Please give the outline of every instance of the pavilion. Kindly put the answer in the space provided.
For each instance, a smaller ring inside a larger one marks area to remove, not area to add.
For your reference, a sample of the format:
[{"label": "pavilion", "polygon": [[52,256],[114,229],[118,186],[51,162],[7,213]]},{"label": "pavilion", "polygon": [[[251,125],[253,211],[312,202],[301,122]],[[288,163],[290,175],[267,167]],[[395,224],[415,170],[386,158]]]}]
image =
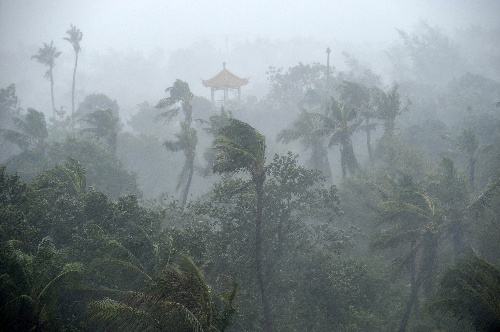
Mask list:
[{"label": "pavilion", "polygon": [[225,104],[228,98],[228,91],[237,91],[238,99],[239,101],[241,98],[241,87],[248,84],[248,79],[239,77],[232,73],[226,69],[226,62],[223,63],[223,68],[218,74],[211,78],[207,80],[203,80],[203,85],[211,89],[211,99],[214,104],[215,102],[215,93],[217,90],[221,90],[224,92],[223,97],[223,104]]}]

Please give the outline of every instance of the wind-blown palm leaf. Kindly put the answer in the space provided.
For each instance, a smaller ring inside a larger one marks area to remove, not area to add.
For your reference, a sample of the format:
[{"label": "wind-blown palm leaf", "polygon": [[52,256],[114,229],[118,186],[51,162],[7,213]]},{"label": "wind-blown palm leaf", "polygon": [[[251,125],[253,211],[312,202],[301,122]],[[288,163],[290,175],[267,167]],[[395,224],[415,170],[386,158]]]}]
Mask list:
[{"label": "wind-blown palm leaf", "polygon": [[466,319],[472,322],[475,328],[479,331],[497,331],[500,327],[500,281],[500,272],[497,268],[483,260],[474,256],[472,256],[460,262],[454,267],[446,271],[440,283],[440,287],[435,298],[431,303],[430,307],[433,311],[441,313],[445,312],[451,314],[460,320]]},{"label": "wind-blown palm leaf", "polygon": [[220,129],[214,143],[217,152],[214,167],[214,172],[218,173],[231,172],[237,172],[243,170],[251,171],[250,167],[256,167],[258,163],[262,163],[265,159],[265,138],[251,126],[241,121],[234,119],[229,119],[229,124]]},{"label": "wind-blown palm leaf", "polygon": [[475,199],[471,202],[467,208],[467,210],[477,212],[482,210],[490,205],[493,198],[500,193],[500,177],[488,185],[487,189],[483,192]]},{"label": "wind-blown palm leaf", "polygon": [[64,37],[63,39],[69,42],[72,46],[75,52],[76,53],[80,52],[81,48],[80,43],[83,37],[83,33],[75,26],[71,25],[69,30],[66,31],[68,37]]}]

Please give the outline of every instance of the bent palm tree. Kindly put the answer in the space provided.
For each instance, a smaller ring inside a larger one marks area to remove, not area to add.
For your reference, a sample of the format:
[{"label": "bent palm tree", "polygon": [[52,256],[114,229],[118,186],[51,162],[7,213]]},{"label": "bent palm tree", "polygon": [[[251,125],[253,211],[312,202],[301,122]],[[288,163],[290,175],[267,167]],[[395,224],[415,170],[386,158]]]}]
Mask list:
[{"label": "bent palm tree", "polygon": [[266,179],[265,156],[266,145],[265,142],[265,137],[247,123],[232,118],[228,120],[228,125],[220,129],[214,142],[214,146],[217,154],[213,168],[214,172],[222,174],[226,173],[245,172],[249,173],[255,187],[256,199],[255,234],[255,264],[257,281],[263,305],[262,310],[264,321],[263,330],[267,332],[272,331],[272,320],[270,304],[266,293],[263,269],[262,234],[264,194],[264,184]]},{"label": "bent palm tree", "polygon": [[103,141],[114,155],[116,153],[117,143],[117,139],[119,128],[119,120],[113,113],[110,109],[105,110],[97,110],[93,112],[86,115],[82,120],[82,121],[87,123],[87,127],[81,129],[82,133],[88,133],[97,139]]},{"label": "bent palm tree", "polygon": [[15,144],[24,151],[31,149],[43,150],[48,133],[44,114],[29,107],[25,116],[18,118],[13,118],[14,124],[17,130],[11,129],[0,129],[0,133],[9,141]]},{"label": "bent palm tree", "polygon": [[[159,277],[152,280],[152,284],[146,292],[127,292],[122,300],[115,300],[108,298],[90,303],[90,317],[94,322],[110,331],[119,331],[123,330],[132,331],[224,331],[229,325],[231,317],[235,312],[233,304],[236,293],[236,287],[226,294],[215,295],[206,282],[201,272],[191,259],[183,256],[178,265],[174,267],[168,267],[163,270]],[[221,302],[222,306],[216,306],[217,302]]]},{"label": "bent palm tree", "polygon": [[185,82],[180,80],[176,80],[172,87],[167,88],[165,92],[169,93],[169,97],[164,98],[158,102],[156,108],[167,108],[167,111],[160,115],[170,122],[181,110],[184,114],[184,119],[181,123],[181,131],[175,135],[177,139],[173,141],[167,140],[164,144],[169,151],[175,152],[182,151],[185,156],[185,161],[181,172],[178,179],[177,190],[184,184],[181,196],[181,206],[185,207],[191,184],[194,171],[194,164],[196,152],[197,140],[196,130],[192,126],[192,101],[194,96],[190,90],[189,85]]},{"label": "bent palm tree", "polygon": [[81,274],[83,269],[81,264],[77,263],[66,264],[58,271],[53,271],[52,258],[58,253],[49,237],[42,240],[38,247],[38,252],[33,256],[24,253],[16,247],[16,241],[9,241],[0,247],[0,259],[4,265],[1,278],[0,292],[3,296],[0,300],[0,326],[9,331],[28,331],[51,330],[49,326],[50,322],[58,296],[56,292],[73,281],[73,276]]},{"label": "bent palm tree", "polygon": [[324,115],[316,114],[322,118],[322,124],[323,128],[321,130],[323,134],[329,136],[329,146],[339,145],[340,151],[342,174],[343,178],[345,178],[348,171],[352,174],[355,174],[359,169],[359,165],[354,153],[352,142],[352,136],[362,123],[357,117],[357,111],[353,108],[349,108],[332,98],[330,106],[327,109]]},{"label": "bent palm tree", "polygon": [[331,171],[329,162],[327,149],[324,145],[324,138],[320,131],[321,125],[319,122],[317,117],[303,109],[298,118],[293,123],[291,127],[283,130],[279,133],[277,139],[282,142],[287,143],[297,140],[303,145],[304,149],[311,150],[311,154],[308,163],[310,168],[318,170],[328,179],[331,179]]},{"label": "bent palm tree", "polygon": [[80,43],[84,34],[75,26],[71,25],[69,30],[66,31],[69,37],[64,37],[64,40],[68,41],[72,46],[74,50],[75,56],[75,60],[73,72],[72,85],[72,103],[71,118],[74,122],[75,102],[75,92],[76,74],[78,62],[78,57],[81,50]]},{"label": "bent palm tree", "polygon": [[37,54],[33,55],[31,58],[36,60],[40,63],[44,65],[49,68],[43,76],[50,81],[51,95],[51,102],[53,111],[53,115],[55,115],[57,111],[56,109],[54,97],[54,88],[53,69],[55,65],[55,59],[61,55],[61,52],[57,51],[56,47],[54,45],[52,40],[50,44],[44,43],[42,48],[39,49]]},{"label": "bent palm tree", "polygon": [[471,321],[474,327],[479,331],[498,331],[500,328],[500,299],[498,295],[500,292],[500,270],[482,259],[475,256],[472,256],[463,260],[453,267],[447,270],[440,282],[440,286],[436,296],[431,303],[431,310],[442,313],[450,313],[454,316],[460,319],[466,318]]},{"label": "bent palm tree", "polygon": [[405,248],[403,254],[396,260],[402,268],[407,268],[410,273],[410,293],[399,328],[400,332],[406,331],[411,314],[418,302],[418,296],[422,288],[427,296],[431,293],[435,269],[438,241],[443,222],[443,216],[435,201],[426,193],[419,190],[410,178],[406,177],[399,183],[391,182],[392,192],[379,207],[381,221],[389,225],[389,229],[385,230],[375,242],[375,246],[382,249],[395,248]]}]

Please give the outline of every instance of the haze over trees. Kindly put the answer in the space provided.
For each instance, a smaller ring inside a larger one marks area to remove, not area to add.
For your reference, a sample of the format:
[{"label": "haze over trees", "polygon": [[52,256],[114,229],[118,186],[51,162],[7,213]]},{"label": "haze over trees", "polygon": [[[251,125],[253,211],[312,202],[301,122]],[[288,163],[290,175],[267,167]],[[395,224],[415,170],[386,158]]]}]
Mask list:
[{"label": "haze over trees", "polygon": [[[16,61],[6,56],[8,82],[0,82],[0,331],[409,331],[499,331],[500,325],[500,106],[499,27],[462,27],[458,35],[424,21],[409,29],[393,26],[389,44],[367,45],[360,36],[371,36],[369,19],[362,15],[361,34],[351,44],[318,42],[324,35],[293,40],[251,39],[231,44],[227,35],[224,47],[206,41],[148,58],[129,51],[109,53],[91,51],[97,44],[95,28],[104,36],[115,29],[115,16],[128,15],[127,4],[116,4],[105,28],[97,11],[85,19],[73,13],[61,21],[77,18],[61,40],[65,25],[50,35],[30,33],[56,42],[15,51]],[[158,3],[145,1],[141,24],[154,23],[156,10],[170,26],[159,35],[131,34],[126,40],[140,45],[154,37],[156,44],[175,43],[177,34],[188,36],[192,29],[210,31],[221,22],[203,25],[204,18],[195,16],[206,4],[184,4],[176,11],[181,23]],[[224,80],[215,86],[213,102],[201,82],[223,66],[241,81],[241,95],[218,91],[235,87]],[[292,22],[305,31],[317,25],[335,23],[309,14],[317,4],[308,4]],[[251,16],[253,29],[261,29],[256,17],[257,5],[251,4],[238,19],[243,26]],[[36,73],[21,72],[33,59],[44,66],[50,86]],[[293,1],[287,11],[273,12],[276,24],[287,26],[285,18],[296,10]],[[8,23],[6,42],[27,27]],[[377,5],[365,5],[383,26]],[[118,40],[131,31],[122,25],[114,37]],[[338,11],[348,13],[352,5],[338,4]],[[67,40],[73,52],[62,49]],[[41,26],[34,15],[33,29]],[[277,6],[271,1],[265,14]],[[495,4],[481,5],[493,11]]]}]

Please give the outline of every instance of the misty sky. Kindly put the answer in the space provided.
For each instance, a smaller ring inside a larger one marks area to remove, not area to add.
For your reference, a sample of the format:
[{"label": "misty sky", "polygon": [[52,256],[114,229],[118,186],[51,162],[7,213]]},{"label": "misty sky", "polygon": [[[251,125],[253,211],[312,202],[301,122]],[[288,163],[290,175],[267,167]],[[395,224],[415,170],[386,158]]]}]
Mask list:
[{"label": "misty sky", "polygon": [[495,27],[499,26],[500,0],[317,0],[305,1],[255,0],[251,1],[235,0],[134,0],[0,0],[0,88],[14,83],[23,106],[33,106],[45,112],[50,111],[48,95],[49,86],[43,76],[45,69],[30,58],[44,42],[54,41],[57,49],[63,51],[54,68],[56,101],[59,106],[69,108],[73,53],[69,44],[62,39],[70,24],[74,24],[83,31],[82,51],[79,62],[76,97],[77,103],[87,94],[99,92],[118,100],[123,110],[133,112],[136,105],[145,100],[154,101],[162,97],[164,89],[178,78],[186,80],[196,94],[208,97],[210,92],[200,83],[220,70],[222,61],[227,61],[230,69],[241,76],[250,78],[250,83],[242,93],[262,96],[267,90],[266,70],[271,66],[287,68],[299,63],[324,62],[326,45],[333,48],[333,67],[342,69],[343,59],[342,52],[347,51],[379,72],[384,72],[385,50],[397,37],[396,28],[411,31],[421,20],[438,27],[448,35],[456,35],[458,30],[472,26]]},{"label": "misty sky", "polygon": [[418,1],[356,0],[323,0],[303,1],[255,0],[251,1],[229,0],[196,1],[192,0],[168,0],[164,1],[148,0],[87,0],[83,1],[65,0],[0,0],[0,36],[2,48],[14,48],[21,45],[38,44],[42,41],[60,38],[61,33],[70,23],[77,24],[85,33],[85,48],[102,50],[109,48],[117,50],[126,49],[152,50],[160,48],[168,51],[188,45],[197,40],[205,39],[224,44],[228,41],[252,38],[289,39],[295,37],[312,37],[318,40],[354,40],[358,42],[376,42],[393,39],[395,27],[406,29],[423,19],[447,29],[474,24],[489,25],[497,23],[500,10],[500,1],[467,0],[422,0]]}]

